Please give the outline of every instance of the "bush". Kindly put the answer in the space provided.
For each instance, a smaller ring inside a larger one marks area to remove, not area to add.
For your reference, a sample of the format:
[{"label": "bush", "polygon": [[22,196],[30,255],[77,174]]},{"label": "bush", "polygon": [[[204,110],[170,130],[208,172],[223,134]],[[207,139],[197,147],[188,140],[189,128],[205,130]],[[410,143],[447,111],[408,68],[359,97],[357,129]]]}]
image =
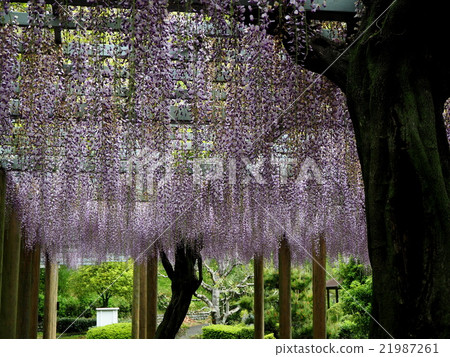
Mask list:
[{"label": "bush", "polygon": [[96,318],[59,318],[57,321],[57,332],[62,333],[62,332],[69,333],[83,333],[87,331],[91,327],[96,325]]},{"label": "bush", "polygon": [[346,320],[341,323],[339,327],[340,327],[337,335],[337,338],[342,339],[353,339],[355,334],[355,330],[357,329],[357,325],[352,321],[350,320]]},{"label": "bush", "polygon": [[119,323],[98,327],[94,327],[89,330],[86,335],[86,339],[131,339],[131,323]]},{"label": "bush", "polygon": [[254,335],[254,328],[252,327],[237,325],[209,325],[211,326],[206,326],[202,328],[202,333],[203,331],[202,338],[205,339],[252,339]]},{"label": "bush", "polygon": [[[202,338],[205,339],[254,339],[254,326],[232,325],[210,325],[202,328]],[[266,339],[275,339],[274,335],[275,334],[271,333],[263,337]]]},{"label": "bush", "polygon": [[82,299],[79,299],[72,296],[59,296],[58,299],[59,306],[58,311],[58,316],[63,317],[76,317],[82,315],[87,318],[94,317],[96,312],[95,310],[95,306],[89,306],[92,302],[93,298],[90,299],[86,297]]},{"label": "bush", "polygon": [[372,287],[372,277],[367,277],[363,283],[356,281],[352,282],[346,294],[342,298],[342,306],[344,313],[351,316],[347,319],[353,322],[354,326],[350,329],[350,324],[344,325],[345,329],[345,334],[351,333],[353,339],[368,338],[370,319],[369,313],[371,313]]}]

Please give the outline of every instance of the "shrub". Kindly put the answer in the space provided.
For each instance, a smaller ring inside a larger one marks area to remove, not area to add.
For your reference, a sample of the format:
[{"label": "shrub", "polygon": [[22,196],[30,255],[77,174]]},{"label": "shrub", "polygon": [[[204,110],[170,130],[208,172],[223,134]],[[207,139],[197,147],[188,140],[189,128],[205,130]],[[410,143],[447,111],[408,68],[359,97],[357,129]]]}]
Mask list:
[{"label": "shrub", "polygon": [[59,318],[57,321],[57,332],[62,333],[62,332],[71,333],[83,333],[87,331],[91,327],[96,325],[96,318]]},{"label": "shrub", "polygon": [[58,311],[58,316],[63,317],[76,317],[82,315],[87,318],[91,317],[95,317],[95,307],[90,305],[93,299],[90,299],[86,297],[82,299],[79,299],[72,296],[59,296],[58,299],[59,306]]},{"label": "shrub", "polygon": [[94,327],[89,330],[86,335],[86,339],[131,339],[131,323],[119,323],[98,327]]},{"label": "shrub", "polygon": [[[254,326],[234,325],[210,325],[202,328],[202,338],[205,339],[254,339]],[[266,335],[265,334],[264,339],[275,339],[274,333],[270,333]]]},{"label": "shrub", "polygon": [[340,324],[339,329],[339,330],[337,334],[337,338],[342,339],[352,339],[354,338],[355,330],[357,326],[353,321],[349,320],[345,320]]},{"label": "shrub", "polygon": [[264,339],[275,339],[274,333],[271,333],[266,335],[265,334]]},{"label": "shrub", "polygon": [[202,338],[207,339],[252,339],[254,334],[254,328],[252,327],[237,325],[209,325],[211,326],[206,326],[201,329],[203,333]]}]

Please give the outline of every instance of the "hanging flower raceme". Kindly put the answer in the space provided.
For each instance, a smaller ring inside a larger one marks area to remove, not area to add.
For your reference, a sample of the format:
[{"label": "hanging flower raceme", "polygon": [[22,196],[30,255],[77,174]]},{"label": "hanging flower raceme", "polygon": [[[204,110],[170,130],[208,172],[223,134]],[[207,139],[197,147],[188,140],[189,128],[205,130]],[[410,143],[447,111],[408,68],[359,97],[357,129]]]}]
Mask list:
[{"label": "hanging flower raceme", "polygon": [[[29,245],[39,244],[50,254],[60,254],[70,262],[74,256],[100,260],[115,256],[141,257],[156,249],[171,251],[179,240],[201,245],[203,255],[219,259],[237,255],[245,261],[257,254],[270,258],[276,252],[281,236],[285,237],[292,243],[295,261],[308,260],[315,239],[325,237],[330,256],[345,252],[365,256],[364,200],[353,132],[345,107],[343,94],[325,80],[302,69],[288,55],[279,39],[267,34],[274,11],[282,11],[266,2],[252,3],[245,8],[231,1],[203,1],[204,10],[190,13],[169,13],[172,5],[166,0],[151,1],[133,0],[116,9],[91,6],[87,8],[63,7],[65,19],[77,24],[62,34],[62,45],[54,43],[53,33],[44,27],[45,11],[40,2],[29,6],[33,25],[22,33],[23,53],[19,58],[14,45],[14,26],[0,28],[2,58],[1,116],[4,129],[17,135],[18,141],[7,144],[32,164],[9,173],[9,198],[18,211]],[[11,71],[18,67],[14,61],[20,62],[20,115],[13,125],[4,108],[13,96],[11,84],[17,80]],[[279,2],[298,12],[287,31],[303,26],[304,2]],[[293,46],[303,56],[305,49],[300,31]],[[241,22],[256,6],[260,7],[260,17]]]}]

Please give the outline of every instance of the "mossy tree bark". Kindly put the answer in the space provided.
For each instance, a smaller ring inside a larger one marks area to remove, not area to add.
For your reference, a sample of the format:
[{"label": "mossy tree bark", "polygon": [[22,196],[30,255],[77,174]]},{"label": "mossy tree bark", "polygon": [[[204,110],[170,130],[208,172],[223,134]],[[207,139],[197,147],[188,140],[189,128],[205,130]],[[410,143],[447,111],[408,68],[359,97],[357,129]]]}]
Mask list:
[{"label": "mossy tree bark", "polygon": [[[175,263],[173,267],[164,251],[160,251],[161,261],[171,282],[172,296],[163,318],[156,331],[155,338],[164,339],[174,339],[183,322],[194,294],[201,284],[202,278],[202,260],[199,246],[193,246],[182,241],[177,244],[175,255]],[[196,270],[197,265],[198,277]]]},{"label": "mossy tree bark", "polygon": [[[369,254],[373,271],[373,317],[370,338],[421,338],[450,336],[450,246],[450,151],[443,118],[443,107],[450,94],[450,54],[444,50],[444,34],[448,32],[448,16],[450,4],[441,1],[435,6],[416,0],[362,0],[365,9],[356,41],[348,51],[342,52],[354,39],[345,44],[339,44],[321,37],[308,39],[312,48],[303,64],[306,68],[318,73],[323,73],[346,94],[349,112],[354,128],[365,188]],[[283,42],[287,50],[291,52],[290,37],[285,37]],[[278,26],[273,34],[283,32],[283,27]]]},{"label": "mossy tree bark", "polygon": [[[450,5],[441,1],[436,8],[421,1],[366,0],[360,31],[366,30],[351,49],[325,74],[346,93],[349,112],[354,126],[365,189],[369,252],[373,273],[373,317],[370,336],[374,338],[421,338],[450,336],[450,255],[450,151],[442,114],[445,101],[450,95],[450,55],[444,49],[443,34],[447,32],[447,18]],[[336,59],[339,49],[328,40],[311,40],[314,56],[306,60],[306,67],[319,73]]]},{"label": "mossy tree bark", "polygon": [[[373,315],[380,324],[372,323],[370,337],[386,338],[388,333],[397,338],[409,338],[450,337],[450,278],[448,273],[450,269],[450,153],[442,114],[445,101],[449,95],[448,54],[432,41],[444,27],[433,24],[442,20],[437,13],[445,10],[428,11],[422,2],[397,0],[381,23],[366,34],[349,57],[347,92],[348,106],[354,125],[365,186],[369,250],[373,273]],[[381,10],[389,5],[388,1],[368,2],[367,26]]]}]

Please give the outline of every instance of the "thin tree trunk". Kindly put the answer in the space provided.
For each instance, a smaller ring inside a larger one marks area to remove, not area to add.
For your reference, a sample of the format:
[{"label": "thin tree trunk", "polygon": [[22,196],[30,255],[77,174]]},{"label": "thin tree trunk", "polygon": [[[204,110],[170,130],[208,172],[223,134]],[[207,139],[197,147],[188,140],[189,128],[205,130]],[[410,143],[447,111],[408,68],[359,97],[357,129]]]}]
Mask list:
[{"label": "thin tree trunk", "polygon": [[[163,339],[174,339],[180,328],[188,311],[192,297],[201,284],[202,278],[202,261],[200,253],[200,248],[196,246],[190,246],[182,241],[177,244],[175,255],[175,267],[173,268],[165,253],[161,250],[160,254],[162,263],[168,276],[171,280],[171,286],[172,294],[171,299],[165,313],[162,321],[157,329],[155,337]],[[198,268],[198,278],[195,270],[196,264]]]}]

